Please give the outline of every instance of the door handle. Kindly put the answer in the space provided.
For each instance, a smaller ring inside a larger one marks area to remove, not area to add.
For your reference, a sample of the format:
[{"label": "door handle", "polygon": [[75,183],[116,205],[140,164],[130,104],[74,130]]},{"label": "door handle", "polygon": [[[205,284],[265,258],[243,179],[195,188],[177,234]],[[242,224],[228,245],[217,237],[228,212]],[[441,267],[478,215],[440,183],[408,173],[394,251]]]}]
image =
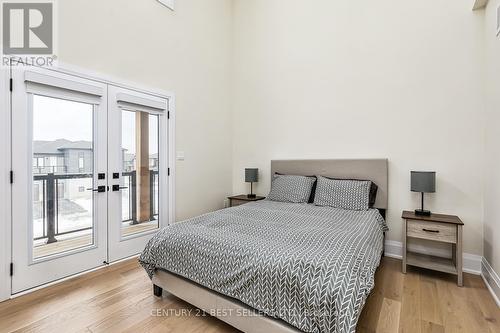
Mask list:
[{"label": "door handle", "polygon": [[115,191],[119,191],[123,189],[128,189],[128,187],[117,185],[112,185],[112,190]]},{"label": "door handle", "polygon": [[92,191],[101,193],[106,192],[106,186],[99,186],[95,189],[91,188],[87,188],[88,191]]}]

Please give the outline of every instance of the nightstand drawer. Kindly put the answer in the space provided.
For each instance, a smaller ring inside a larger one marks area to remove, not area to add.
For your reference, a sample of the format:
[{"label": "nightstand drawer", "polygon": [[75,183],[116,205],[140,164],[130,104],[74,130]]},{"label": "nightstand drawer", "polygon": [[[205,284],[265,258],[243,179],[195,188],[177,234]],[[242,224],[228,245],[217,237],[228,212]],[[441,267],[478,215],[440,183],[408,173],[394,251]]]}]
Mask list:
[{"label": "nightstand drawer", "polygon": [[452,224],[412,220],[408,220],[407,227],[407,236],[410,237],[432,240],[450,243],[456,243],[457,241],[456,226]]},{"label": "nightstand drawer", "polygon": [[232,207],[242,205],[248,203],[249,203],[249,201],[234,199],[231,200],[231,205]]}]

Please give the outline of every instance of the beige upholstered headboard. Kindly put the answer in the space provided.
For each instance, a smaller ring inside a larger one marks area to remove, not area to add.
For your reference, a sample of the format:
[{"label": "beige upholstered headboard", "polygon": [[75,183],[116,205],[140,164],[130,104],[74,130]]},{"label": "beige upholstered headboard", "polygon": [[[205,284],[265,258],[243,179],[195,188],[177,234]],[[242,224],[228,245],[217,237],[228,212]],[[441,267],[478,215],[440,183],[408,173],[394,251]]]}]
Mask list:
[{"label": "beige upholstered headboard", "polygon": [[333,159],[331,160],[275,160],[271,161],[271,177],[276,173],[298,175],[304,175],[308,176],[317,175],[328,177],[344,179],[351,179],[372,180],[378,187],[378,191],[374,208],[383,209],[388,209],[388,159]]}]

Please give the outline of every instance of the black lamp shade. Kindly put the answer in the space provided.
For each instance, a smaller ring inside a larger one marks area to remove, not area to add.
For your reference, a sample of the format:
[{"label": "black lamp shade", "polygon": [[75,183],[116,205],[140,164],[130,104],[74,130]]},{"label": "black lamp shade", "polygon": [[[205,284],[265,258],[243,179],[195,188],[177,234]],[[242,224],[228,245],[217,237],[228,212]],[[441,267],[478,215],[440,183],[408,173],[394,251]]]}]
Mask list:
[{"label": "black lamp shade", "polygon": [[436,192],[436,187],[435,189],[436,181],[436,172],[418,171],[411,171],[411,191],[413,192],[432,193]]},{"label": "black lamp shade", "polygon": [[258,182],[258,169],[256,168],[246,168],[245,171],[245,182],[251,182],[249,183]]}]

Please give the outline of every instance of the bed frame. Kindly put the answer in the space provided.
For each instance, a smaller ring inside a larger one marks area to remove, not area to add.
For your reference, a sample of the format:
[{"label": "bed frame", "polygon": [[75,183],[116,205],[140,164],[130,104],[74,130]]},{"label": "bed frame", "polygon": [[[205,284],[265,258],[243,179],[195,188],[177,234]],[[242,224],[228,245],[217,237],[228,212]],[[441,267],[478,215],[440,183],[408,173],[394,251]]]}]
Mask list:
[{"label": "bed frame", "polygon": [[[263,315],[250,315],[257,311],[235,299],[223,295],[177,275],[163,270],[157,270],[152,279],[154,296],[161,297],[164,290],[238,329],[248,333],[265,333],[269,332],[284,333],[297,333],[302,332],[281,320]],[[373,181],[378,187],[376,202],[374,207],[380,210],[384,217],[388,204],[388,159],[338,159],[336,160],[277,160],[271,161],[271,176],[275,173],[301,175],[317,175],[345,179],[360,179]]]}]

